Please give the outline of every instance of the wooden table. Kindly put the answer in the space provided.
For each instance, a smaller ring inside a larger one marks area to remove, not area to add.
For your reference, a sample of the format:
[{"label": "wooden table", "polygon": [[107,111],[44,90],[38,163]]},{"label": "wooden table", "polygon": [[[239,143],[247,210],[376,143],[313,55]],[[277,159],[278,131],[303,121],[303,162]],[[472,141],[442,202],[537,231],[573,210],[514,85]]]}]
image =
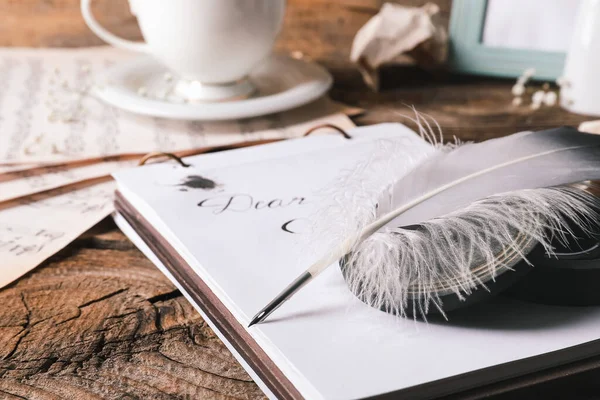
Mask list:
[{"label": "wooden table", "polygon": [[[36,270],[0,292],[0,398],[73,399],[122,399],[127,398],[176,399],[199,398],[210,399],[233,398],[246,399],[263,398],[262,393],[182,295],[117,229],[110,220],[106,220]],[[411,105],[439,121],[446,139],[478,140],[505,135],[522,130],[577,124],[587,118],[567,113],[557,108],[547,108],[535,111],[526,106],[511,106],[510,81],[449,76],[435,77],[412,68],[388,68],[382,73],[385,90],[375,94],[366,89],[356,69],[347,61],[352,38],[356,30],[379,8],[380,0],[290,0],[285,28],[278,44],[279,51],[300,51],[331,69],[336,80],[331,95],[334,99],[364,108],[369,112],[355,120],[358,125],[392,121],[407,122],[403,115],[412,113],[405,105]],[[0,0],[4,24],[0,33],[0,45],[84,45],[98,42],[85,28],[78,16],[77,1]],[[494,398],[527,398],[570,393],[570,398],[600,392],[594,372],[557,380],[552,384],[502,395]],[[123,6],[110,8],[100,0],[99,11],[106,23],[117,27],[117,31],[131,37],[139,36],[135,22]],[[439,1],[447,18],[450,0]],[[405,4],[421,4],[425,1],[404,1]],[[575,394],[568,389],[578,387]]]}]

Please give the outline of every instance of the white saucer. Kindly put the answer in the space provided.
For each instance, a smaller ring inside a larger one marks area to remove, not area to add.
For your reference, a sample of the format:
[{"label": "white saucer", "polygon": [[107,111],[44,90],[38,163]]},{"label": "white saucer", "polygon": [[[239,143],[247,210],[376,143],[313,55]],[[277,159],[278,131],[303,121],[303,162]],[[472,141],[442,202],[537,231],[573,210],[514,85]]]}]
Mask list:
[{"label": "white saucer", "polygon": [[312,101],[323,95],[331,87],[332,78],[328,71],[319,65],[281,55],[273,55],[253,71],[249,76],[249,80],[257,89],[251,97],[244,99],[216,102],[195,102],[185,100],[177,95],[175,88],[178,84],[167,71],[152,58],[144,57],[112,67],[97,78],[94,93],[97,97],[109,104],[131,112],[150,116],[184,120],[223,120],[253,117],[282,111],[297,107]]}]

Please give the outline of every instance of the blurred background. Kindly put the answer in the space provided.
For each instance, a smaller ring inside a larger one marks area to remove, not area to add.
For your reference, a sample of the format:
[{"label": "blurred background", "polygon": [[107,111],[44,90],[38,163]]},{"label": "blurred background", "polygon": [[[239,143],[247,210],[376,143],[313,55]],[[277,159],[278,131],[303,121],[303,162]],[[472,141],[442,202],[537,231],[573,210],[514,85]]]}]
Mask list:
[{"label": "blurred background", "polygon": [[[323,62],[326,66],[331,67],[347,62],[350,52],[350,40],[366,22],[379,11],[383,3],[391,1],[376,0],[288,0],[285,23],[278,40],[278,48],[295,49],[316,60]],[[0,0],[0,14],[2,18],[0,25],[0,46],[53,47],[75,47],[106,44],[87,28],[80,13],[80,0]],[[142,39],[136,20],[131,14],[126,0],[104,0],[94,2],[94,12],[101,24],[115,34],[131,39]],[[440,8],[442,18],[447,25],[451,6],[451,0],[435,0]],[[392,0],[391,2],[409,6],[423,6],[428,0]]]}]

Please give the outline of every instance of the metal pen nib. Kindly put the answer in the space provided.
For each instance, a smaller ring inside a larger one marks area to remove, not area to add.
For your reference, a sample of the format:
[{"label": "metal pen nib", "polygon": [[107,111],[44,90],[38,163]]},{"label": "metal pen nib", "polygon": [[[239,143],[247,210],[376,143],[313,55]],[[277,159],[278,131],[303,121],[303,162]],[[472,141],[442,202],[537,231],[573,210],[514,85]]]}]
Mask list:
[{"label": "metal pen nib", "polygon": [[250,327],[263,321],[286,301],[290,298],[313,278],[313,276],[309,271],[305,271],[291,283],[278,295],[260,311],[256,314],[248,326]]},{"label": "metal pen nib", "polygon": [[[334,263],[338,262],[342,258],[349,252],[354,245],[360,243],[379,229],[385,224],[393,220],[398,213],[390,212],[367,226],[361,231],[359,236],[351,235],[342,242],[334,250],[329,252],[304,272],[290,284],[277,296],[259,312],[255,315],[248,327],[250,327],[263,321],[272,313],[304,286],[309,282]],[[411,208],[414,204],[409,204],[406,209]]]},{"label": "metal pen nib", "polygon": [[291,283],[277,296],[259,312],[253,318],[248,327],[263,321],[273,312],[309,282],[334,263],[343,257],[348,251],[352,244],[357,242],[351,237],[345,241],[335,250],[327,253],[326,256],[316,262]]}]

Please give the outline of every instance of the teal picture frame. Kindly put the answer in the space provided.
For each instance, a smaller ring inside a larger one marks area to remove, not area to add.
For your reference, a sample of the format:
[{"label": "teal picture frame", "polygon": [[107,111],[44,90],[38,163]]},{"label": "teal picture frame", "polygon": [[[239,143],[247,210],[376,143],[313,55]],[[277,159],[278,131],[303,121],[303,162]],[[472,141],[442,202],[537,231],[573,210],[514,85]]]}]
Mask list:
[{"label": "teal picture frame", "polygon": [[540,80],[554,80],[562,75],[566,54],[559,52],[555,52],[501,48],[485,46],[482,42],[483,30],[488,0],[453,0],[451,11],[449,29],[450,44],[449,51],[449,63],[451,70],[460,73],[512,78],[520,76],[526,68],[534,67],[536,72],[533,79]]}]

